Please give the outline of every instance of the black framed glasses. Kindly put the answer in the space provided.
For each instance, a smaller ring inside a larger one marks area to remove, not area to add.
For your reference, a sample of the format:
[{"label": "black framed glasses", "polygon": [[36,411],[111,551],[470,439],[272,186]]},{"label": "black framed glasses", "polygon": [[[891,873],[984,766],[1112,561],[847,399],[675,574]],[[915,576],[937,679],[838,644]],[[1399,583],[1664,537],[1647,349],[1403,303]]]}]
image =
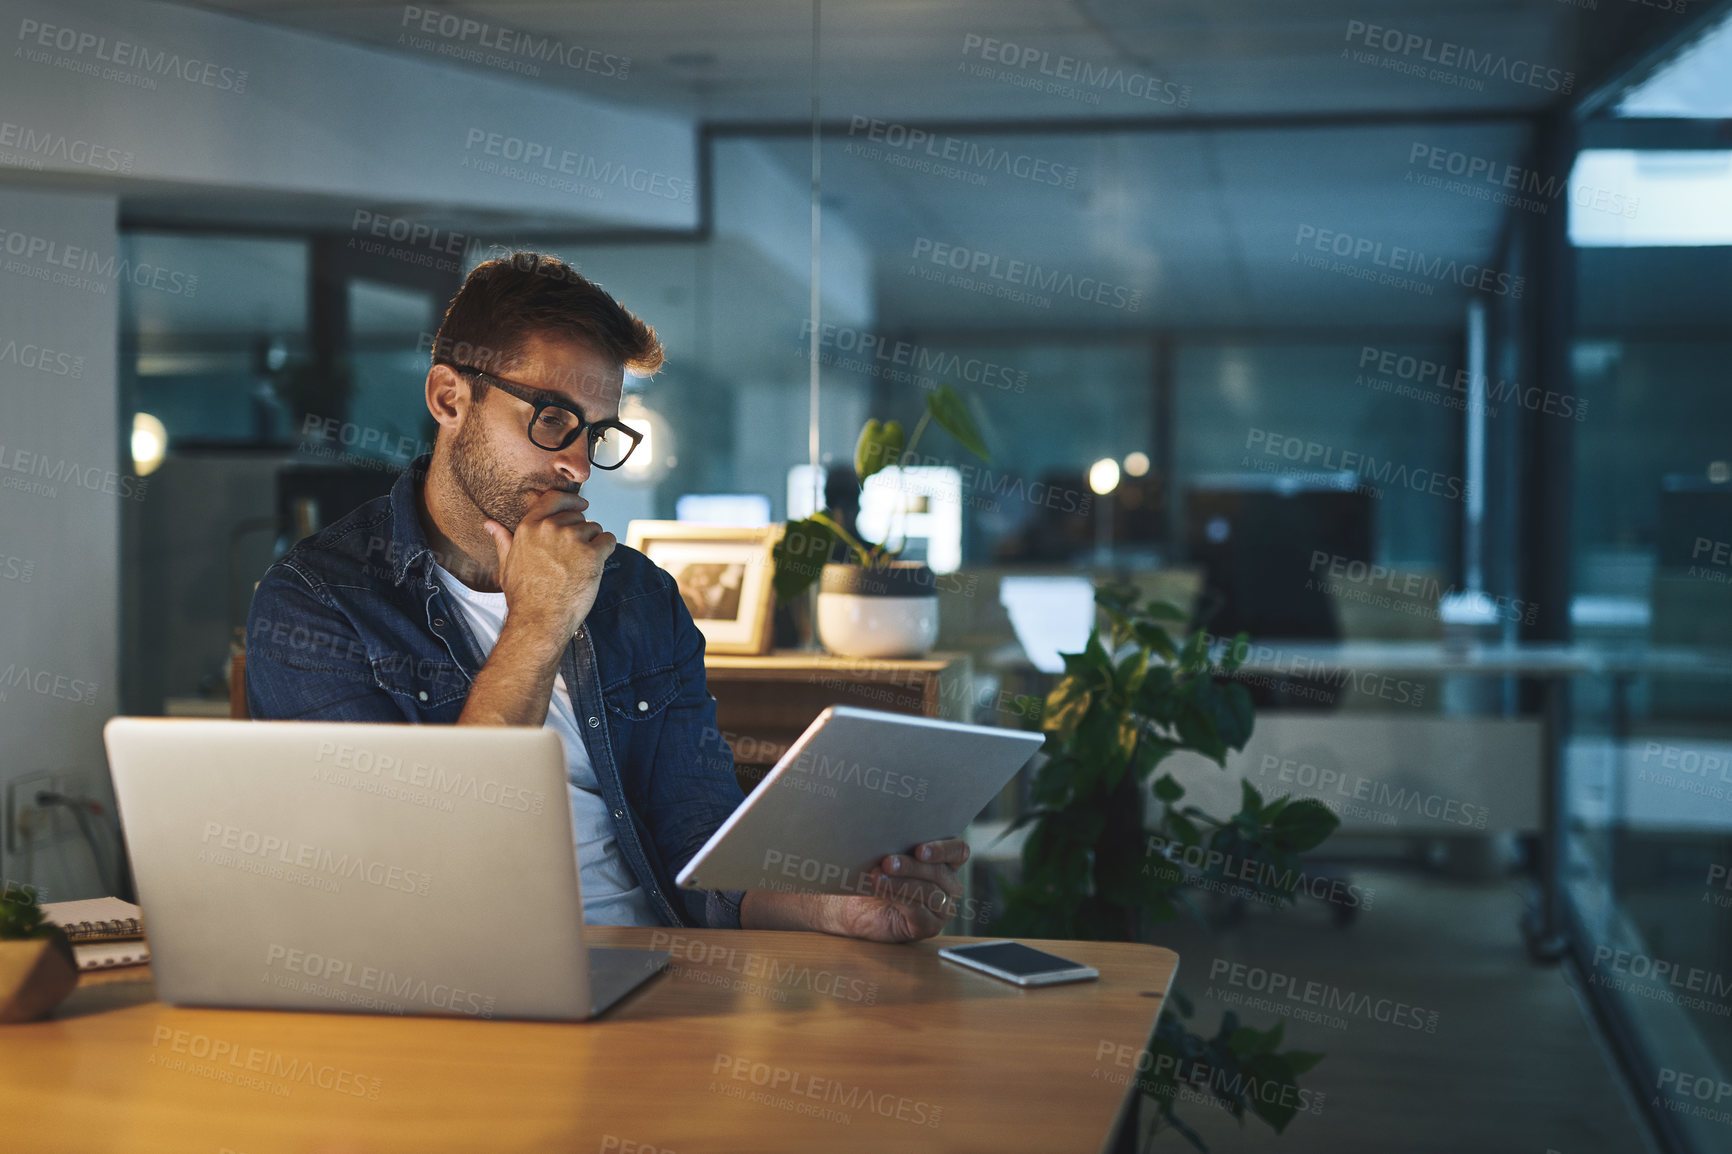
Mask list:
[{"label": "black framed glasses", "polygon": [[477,368],[446,361],[438,361],[457,372],[468,374],[533,407],[527,430],[530,442],[547,451],[559,451],[569,446],[581,435],[588,433],[588,458],[594,467],[606,470],[617,469],[629,458],[644,435],[612,417],[591,423],[575,408],[541,390],[502,378]]}]

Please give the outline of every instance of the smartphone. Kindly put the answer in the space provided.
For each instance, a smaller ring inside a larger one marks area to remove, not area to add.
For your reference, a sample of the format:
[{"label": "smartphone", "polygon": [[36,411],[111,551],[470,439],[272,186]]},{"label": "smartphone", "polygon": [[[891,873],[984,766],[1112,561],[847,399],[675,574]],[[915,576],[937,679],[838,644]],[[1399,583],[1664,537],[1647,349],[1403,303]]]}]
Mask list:
[{"label": "smartphone", "polygon": [[1099,972],[1094,968],[1035,949],[1014,941],[1002,940],[939,949],[939,956],[1019,986],[1032,986],[1099,979]]}]

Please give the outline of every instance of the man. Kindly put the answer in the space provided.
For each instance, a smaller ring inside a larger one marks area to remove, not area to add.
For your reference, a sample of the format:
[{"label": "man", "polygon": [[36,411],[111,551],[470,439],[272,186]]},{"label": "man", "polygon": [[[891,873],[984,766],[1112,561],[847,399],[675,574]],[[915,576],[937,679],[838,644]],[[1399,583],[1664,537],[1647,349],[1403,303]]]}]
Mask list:
[{"label": "man", "polygon": [[453,299],[435,340],[424,395],[439,428],[432,453],[415,459],[390,492],[294,546],[260,581],[248,616],[247,697],[254,718],[550,726],[564,738],[586,919],[592,923],[818,930],[887,942],[931,937],[954,912],[966,844],[944,839],[883,860],[858,895],[681,891],[672,879],[742,800],[705,681],[702,637],[670,576],[589,518],[581,488],[594,467],[618,467],[636,446],[637,434],[617,420],[625,369],[652,374],[664,355],[653,329],[554,256],[524,252],[479,264]]}]

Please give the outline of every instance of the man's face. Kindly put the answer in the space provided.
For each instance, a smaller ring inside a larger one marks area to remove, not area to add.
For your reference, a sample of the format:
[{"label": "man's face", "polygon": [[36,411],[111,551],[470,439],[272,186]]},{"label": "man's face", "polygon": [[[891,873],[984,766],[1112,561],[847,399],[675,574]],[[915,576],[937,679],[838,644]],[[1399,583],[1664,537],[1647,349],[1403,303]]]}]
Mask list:
[{"label": "man's face", "polygon": [[[577,492],[591,473],[586,434],[562,450],[550,451],[533,444],[527,433],[534,406],[492,386],[478,402],[469,404],[452,444],[453,473],[458,485],[482,513],[514,533],[529,505],[549,488]],[[588,422],[617,417],[623,384],[623,368],[584,342],[530,337],[513,364],[493,374],[547,395],[577,409]]]}]

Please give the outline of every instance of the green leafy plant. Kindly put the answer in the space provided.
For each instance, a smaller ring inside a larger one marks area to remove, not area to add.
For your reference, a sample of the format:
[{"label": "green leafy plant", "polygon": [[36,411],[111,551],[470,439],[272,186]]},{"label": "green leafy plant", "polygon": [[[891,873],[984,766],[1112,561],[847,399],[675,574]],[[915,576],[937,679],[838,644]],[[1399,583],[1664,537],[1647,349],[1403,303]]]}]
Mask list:
[{"label": "green leafy plant", "polygon": [[[785,604],[806,590],[816,580],[838,545],[846,545],[856,564],[870,568],[884,567],[895,561],[907,544],[905,538],[893,548],[894,526],[883,543],[865,542],[846,530],[834,510],[824,509],[800,521],[788,521],[774,551],[774,592]],[[939,385],[927,398],[924,410],[911,435],[905,436],[900,421],[867,420],[856,443],[854,464],[858,484],[863,488],[868,478],[883,469],[910,460],[929,424],[936,424],[982,461],[991,460],[984,440],[963,396],[947,385]]]},{"label": "green leafy plant", "polygon": [[[1188,621],[1182,609],[1152,599],[1141,604],[1135,586],[1107,586],[1095,592],[1105,627],[1094,629],[1081,653],[1064,654],[1064,673],[1046,700],[1041,721],[1048,738],[1032,785],[1031,808],[1013,826],[1032,825],[1022,854],[1022,881],[1007,888],[1007,912],[993,930],[1005,935],[1140,941],[1153,924],[1173,920],[1182,908],[1203,919],[1185,890],[1192,882],[1221,880],[1224,863],[1240,863],[1234,879],[1277,904],[1293,902],[1299,879],[1299,855],[1320,845],[1339,824],[1335,815],[1315,799],[1267,801],[1248,782],[1242,783],[1240,811],[1225,819],[1182,804],[1186,789],[1170,774],[1153,775],[1162,761],[1177,750],[1194,750],[1224,767],[1228,751],[1242,749],[1253,731],[1253,705],[1245,686],[1231,679],[1245,649],[1243,634],[1218,657],[1201,631],[1176,642],[1168,630]],[[1180,1086],[1207,1091],[1241,1123],[1247,1110],[1281,1132],[1298,1111],[1297,1078],[1322,1058],[1302,1051],[1279,1052],[1283,1026],[1259,1032],[1228,1011],[1215,1035],[1205,1039],[1185,1026],[1193,1007],[1175,990],[1176,1014],[1162,1014],[1139,1087],[1156,1102],[1156,1128],[1173,1127],[1201,1150],[1202,1139],[1173,1114]]]}]

